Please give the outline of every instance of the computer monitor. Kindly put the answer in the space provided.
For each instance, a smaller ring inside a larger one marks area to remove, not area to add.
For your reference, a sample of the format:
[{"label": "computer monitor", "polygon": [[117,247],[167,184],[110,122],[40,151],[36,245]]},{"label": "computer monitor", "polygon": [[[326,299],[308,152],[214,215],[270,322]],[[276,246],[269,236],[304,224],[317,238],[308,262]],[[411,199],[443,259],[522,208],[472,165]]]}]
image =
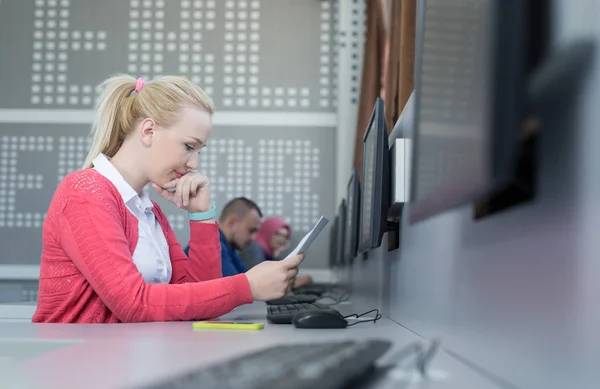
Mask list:
[{"label": "computer monitor", "polygon": [[526,31],[527,1],[515,0],[427,0],[419,3],[415,71],[415,123],[412,158],[410,222],[415,223],[451,208],[474,200],[509,181],[520,137],[520,127],[526,108],[526,78],[527,58]]},{"label": "computer monitor", "polygon": [[337,234],[337,249],[336,247],[337,261],[338,265],[342,267],[346,265],[346,261],[344,255],[345,238],[346,212],[346,202],[344,198],[338,207],[337,224],[336,228]]},{"label": "computer monitor", "polygon": [[387,219],[389,208],[389,187],[390,177],[388,137],[383,100],[377,97],[363,141],[362,190],[360,201],[360,220],[358,252],[363,253],[373,248],[379,247],[386,229]]},{"label": "computer monitor", "polygon": [[330,228],[329,235],[329,267],[334,269],[337,265],[337,233],[338,217],[336,216]]},{"label": "computer monitor", "polygon": [[353,169],[347,188],[346,207],[346,226],[344,246],[344,257],[347,263],[352,263],[357,253],[358,239],[358,230],[360,218],[360,186],[358,173],[357,169]]}]

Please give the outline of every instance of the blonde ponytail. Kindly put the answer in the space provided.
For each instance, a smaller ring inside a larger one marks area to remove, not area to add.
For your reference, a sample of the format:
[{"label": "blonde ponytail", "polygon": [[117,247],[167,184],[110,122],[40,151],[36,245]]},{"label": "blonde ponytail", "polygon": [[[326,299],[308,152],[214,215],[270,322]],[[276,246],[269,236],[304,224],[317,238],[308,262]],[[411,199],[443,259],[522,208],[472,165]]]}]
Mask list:
[{"label": "blonde ponytail", "polygon": [[211,100],[202,89],[184,77],[174,76],[165,76],[145,83],[143,87],[139,92],[133,93],[136,88],[137,79],[128,75],[116,75],[104,81],[101,85],[102,92],[97,100],[95,109],[96,115],[92,128],[92,144],[82,168],[92,167],[92,162],[101,152],[112,158],[122,145],[125,139],[133,129],[137,120],[148,117],[152,118],[162,126],[168,127],[177,121],[179,110],[184,107],[196,108],[205,110],[212,114],[214,113],[214,106]]}]

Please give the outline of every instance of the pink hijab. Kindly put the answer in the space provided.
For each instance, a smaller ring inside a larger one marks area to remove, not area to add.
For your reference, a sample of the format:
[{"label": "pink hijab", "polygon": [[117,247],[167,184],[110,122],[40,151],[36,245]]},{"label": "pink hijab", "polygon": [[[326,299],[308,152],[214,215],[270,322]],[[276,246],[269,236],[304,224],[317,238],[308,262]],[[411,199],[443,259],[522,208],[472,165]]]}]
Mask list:
[{"label": "pink hijab", "polygon": [[283,220],[282,218],[273,216],[265,219],[262,223],[257,233],[255,241],[258,243],[267,257],[272,257],[273,255],[271,247],[271,241],[276,231],[283,227],[287,228],[290,236],[292,232],[290,225]]}]

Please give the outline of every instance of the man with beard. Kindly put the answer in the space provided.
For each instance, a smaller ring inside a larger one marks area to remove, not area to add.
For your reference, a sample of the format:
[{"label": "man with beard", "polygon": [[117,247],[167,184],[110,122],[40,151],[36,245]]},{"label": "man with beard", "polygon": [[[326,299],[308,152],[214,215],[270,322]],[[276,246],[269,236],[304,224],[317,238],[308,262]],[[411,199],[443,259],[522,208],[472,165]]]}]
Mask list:
[{"label": "man with beard", "polygon": [[[219,221],[219,228],[221,248],[222,270],[223,277],[231,276],[244,273],[248,270],[244,265],[239,256],[238,252],[249,246],[254,240],[261,224],[262,212],[255,202],[243,197],[239,197],[232,200],[225,205],[221,214]],[[185,251],[189,251],[189,245]]]}]

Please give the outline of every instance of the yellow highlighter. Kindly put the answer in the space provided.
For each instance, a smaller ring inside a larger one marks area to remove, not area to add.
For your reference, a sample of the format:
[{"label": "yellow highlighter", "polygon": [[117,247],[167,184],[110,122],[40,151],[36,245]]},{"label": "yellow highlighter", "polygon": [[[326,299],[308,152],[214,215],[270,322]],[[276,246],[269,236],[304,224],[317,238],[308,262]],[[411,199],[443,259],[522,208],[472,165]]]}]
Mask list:
[{"label": "yellow highlighter", "polygon": [[200,321],[198,322],[193,322],[191,326],[195,329],[221,329],[244,330],[260,330],[264,328],[264,323],[240,322],[214,321]]}]

